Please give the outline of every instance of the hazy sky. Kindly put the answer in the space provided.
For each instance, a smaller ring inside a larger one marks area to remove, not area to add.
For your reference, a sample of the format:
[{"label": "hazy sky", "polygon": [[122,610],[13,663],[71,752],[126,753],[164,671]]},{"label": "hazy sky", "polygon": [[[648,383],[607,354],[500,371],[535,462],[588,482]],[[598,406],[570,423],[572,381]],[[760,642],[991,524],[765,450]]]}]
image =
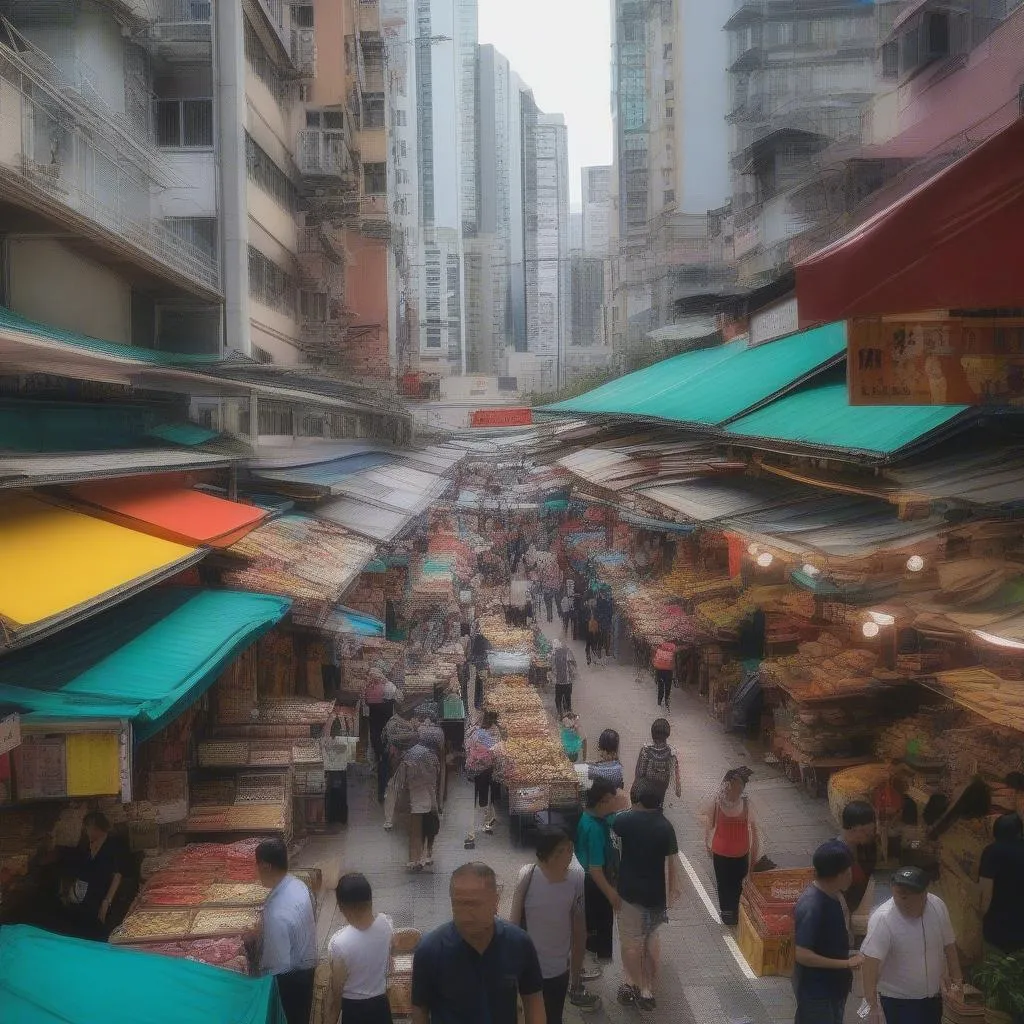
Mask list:
[{"label": "hazy sky", "polygon": [[610,109],[610,3],[606,0],[479,0],[480,42],[492,44],[507,57],[524,82],[532,88],[538,105],[544,112],[565,114],[568,129],[572,204],[580,203],[580,167],[612,162],[612,133]]}]

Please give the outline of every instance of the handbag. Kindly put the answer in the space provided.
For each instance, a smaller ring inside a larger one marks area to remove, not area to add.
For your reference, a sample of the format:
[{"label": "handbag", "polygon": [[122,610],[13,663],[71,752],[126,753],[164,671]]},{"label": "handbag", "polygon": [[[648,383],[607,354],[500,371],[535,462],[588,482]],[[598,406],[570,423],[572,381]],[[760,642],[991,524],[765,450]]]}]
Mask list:
[{"label": "handbag", "polygon": [[515,922],[522,930],[527,931],[526,908],[526,901],[533,879],[536,868],[536,864],[531,864],[525,880],[525,886],[522,894],[519,921]]}]

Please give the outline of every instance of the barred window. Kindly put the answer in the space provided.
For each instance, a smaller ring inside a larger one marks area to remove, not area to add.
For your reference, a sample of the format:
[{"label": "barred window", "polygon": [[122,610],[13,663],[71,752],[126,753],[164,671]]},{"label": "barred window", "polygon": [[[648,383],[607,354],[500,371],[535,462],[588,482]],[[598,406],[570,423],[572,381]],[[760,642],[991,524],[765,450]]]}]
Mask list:
[{"label": "barred window", "polygon": [[247,177],[262,190],[272,197],[287,211],[294,212],[297,206],[297,193],[295,187],[287,176],[256,142],[247,133],[246,138]]},{"label": "barred window", "polygon": [[169,217],[164,219],[164,224],[170,232],[185,243],[195,247],[212,260],[217,260],[218,250],[217,219],[209,217]]},{"label": "barred window", "polygon": [[213,115],[211,99],[161,99],[154,102],[154,116],[157,146],[163,148],[213,148]]},{"label": "barred window", "polygon": [[259,36],[246,18],[244,26],[244,49],[245,59],[256,76],[270,91],[281,108],[287,107],[290,97],[289,85],[280,73],[274,61],[268,52]]},{"label": "barred window", "polygon": [[294,316],[296,311],[296,282],[292,275],[281,268],[256,248],[249,246],[248,251],[249,293],[252,298],[272,309]]},{"label": "barred window", "polygon": [[366,195],[385,195],[387,191],[387,163],[364,163],[363,167],[364,179],[364,191]]}]

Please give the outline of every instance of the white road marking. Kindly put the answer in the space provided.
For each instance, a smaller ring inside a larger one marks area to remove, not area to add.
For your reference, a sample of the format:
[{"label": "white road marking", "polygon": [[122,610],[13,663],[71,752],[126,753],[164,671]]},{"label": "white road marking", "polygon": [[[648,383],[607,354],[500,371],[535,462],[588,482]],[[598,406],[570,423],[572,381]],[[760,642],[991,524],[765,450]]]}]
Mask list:
[{"label": "white road marking", "polygon": [[730,934],[725,934],[723,938],[726,946],[729,950],[745,977],[751,981],[758,981],[757,976],[747,962],[741,951],[735,938]]}]

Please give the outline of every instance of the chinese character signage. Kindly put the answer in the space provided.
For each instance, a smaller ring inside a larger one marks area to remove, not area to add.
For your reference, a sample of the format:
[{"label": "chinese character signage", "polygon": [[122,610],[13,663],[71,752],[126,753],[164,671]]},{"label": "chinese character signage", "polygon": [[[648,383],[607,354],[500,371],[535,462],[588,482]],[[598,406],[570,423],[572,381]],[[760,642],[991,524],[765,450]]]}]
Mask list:
[{"label": "chinese character signage", "polygon": [[848,349],[848,386],[851,405],[1024,405],[1024,319],[906,318],[898,319],[861,319],[850,322]]}]

